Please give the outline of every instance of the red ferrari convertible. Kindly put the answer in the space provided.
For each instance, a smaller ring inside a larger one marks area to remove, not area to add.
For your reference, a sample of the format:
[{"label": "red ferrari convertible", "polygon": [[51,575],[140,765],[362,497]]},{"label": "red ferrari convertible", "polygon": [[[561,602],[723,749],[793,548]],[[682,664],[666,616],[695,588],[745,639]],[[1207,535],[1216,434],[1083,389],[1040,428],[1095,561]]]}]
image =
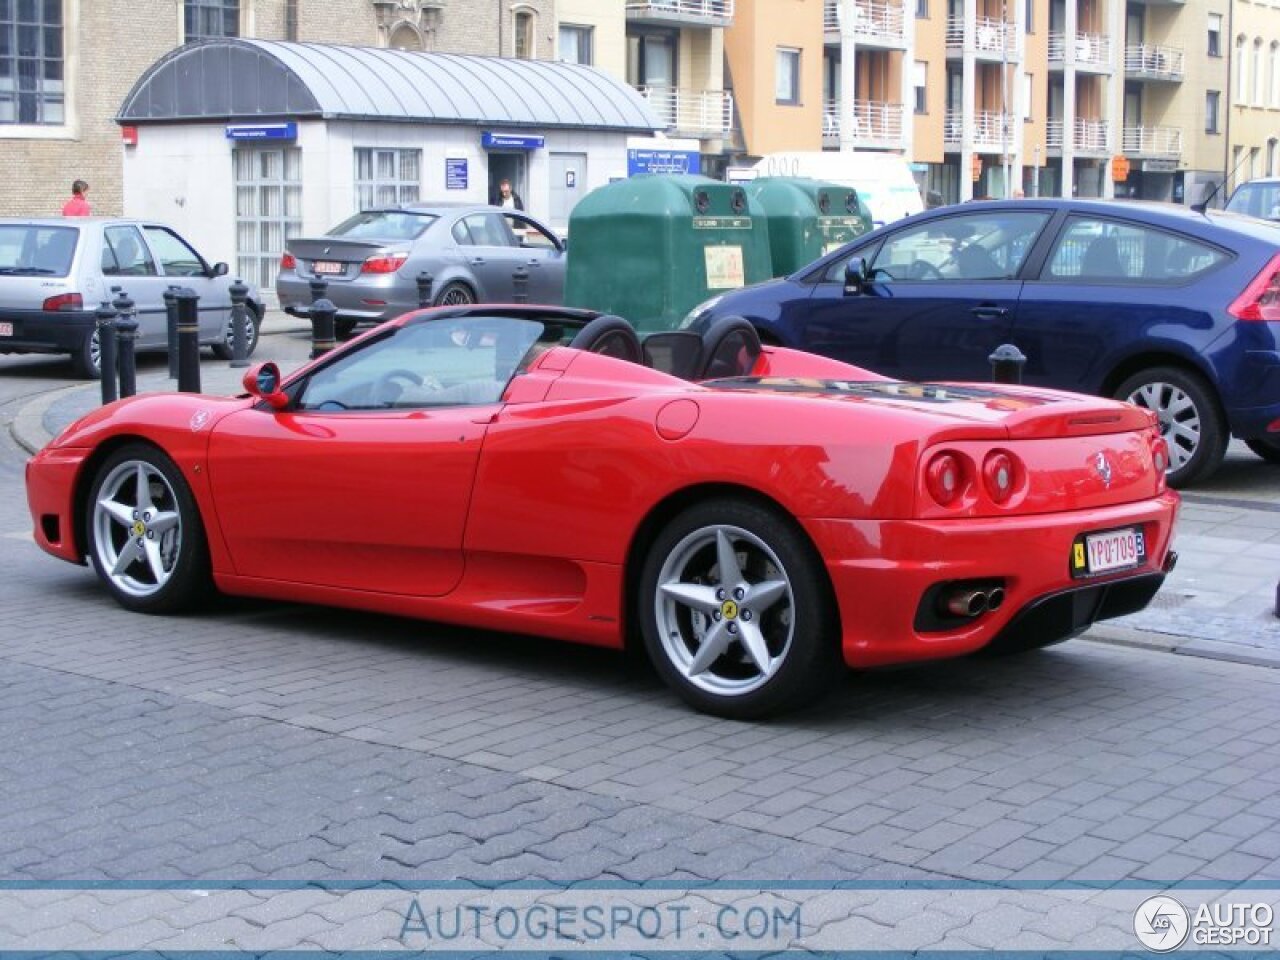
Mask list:
[{"label": "red ferrari convertible", "polygon": [[161,614],[187,606],[209,591],[336,605],[616,647],[642,642],[663,678],[694,707],[729,717],[757,717],[806,702],[845,665],[863,667],[1041,646],[1071,637],[1100,619],[1137,611],[1149,601],[1176,559],[1170,543],[1179,499],[1165,485],[1167,451],[1149,411],[1093,397],[1012,386],[900,383],[829,359],[761,345],[746,321],[726,320],[702,336],[682,330],[640,339],[620,318],[558,308],[473,306],[417,312],[381,326],[285,378],[268,362],[248,371],[245,396],[146,395],[103,407],[71,426],[28,464],[27,486],[36,539],[51,554],[74,563],[90,560],[110,592],[131,610]]}]

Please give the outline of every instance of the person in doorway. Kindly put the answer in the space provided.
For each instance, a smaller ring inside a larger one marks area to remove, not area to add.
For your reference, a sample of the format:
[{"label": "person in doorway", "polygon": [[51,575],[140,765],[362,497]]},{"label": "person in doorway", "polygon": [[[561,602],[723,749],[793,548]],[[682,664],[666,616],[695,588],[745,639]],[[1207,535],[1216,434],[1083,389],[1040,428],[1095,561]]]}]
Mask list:
[{"label": "person in doorway", "polygon": [[84,216],[90,216],[92,212],[87,197],[89,186],[85,181],[78,179],[72,183],[72,196],[64,205],[62,209],[62,215],[67,217]]},{"label": "person in doorway", "polygon": [[496,206],[524,211],[524,207],[520,196],[514,191],[509,178],[502,178],[499,183],[493,203]]}]

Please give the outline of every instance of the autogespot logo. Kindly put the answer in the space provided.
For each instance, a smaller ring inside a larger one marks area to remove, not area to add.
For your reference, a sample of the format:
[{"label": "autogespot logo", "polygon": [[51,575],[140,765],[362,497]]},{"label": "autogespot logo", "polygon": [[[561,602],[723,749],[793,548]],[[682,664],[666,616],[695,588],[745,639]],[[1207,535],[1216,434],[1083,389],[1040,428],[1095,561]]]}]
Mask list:
[{"label": "autogespot logo", "polygon": [[1190,917],[1185,907],[1171,896],[1159,895],[1145,900],[1137,909],[1134,919],[1134,933],[1145,948],[1154,952],[1162,953],[1174,950],[1181,946],[1187,938],[1190,926]]}]

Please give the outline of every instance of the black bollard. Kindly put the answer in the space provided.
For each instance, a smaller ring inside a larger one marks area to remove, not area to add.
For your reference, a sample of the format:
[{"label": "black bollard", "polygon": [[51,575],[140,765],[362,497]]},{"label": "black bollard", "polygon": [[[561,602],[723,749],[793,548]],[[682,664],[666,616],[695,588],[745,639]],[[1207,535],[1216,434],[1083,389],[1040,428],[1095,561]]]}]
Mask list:
[{"label": "black bollard", "polygon": [[992,366],[992,380],[997,383],[1018,384],[1022,383],[1022,370],[1028,359],[1015,344],[1001,344],[989,357],[989,362]]},{"label": "black bollard", "polygon": [[248,367],[249,323],[250,325],[249,311],[246,304],[249,288],[238,277],[228,288],[231,300],[232,346],[232,358],[229,365],[232,368]]},{"label": "black bollard", "polygon": [[529,301],[528,286],[529,280],[529,272],[526,266],[522,264],[515,269],[512,276],[513,286],[513,302],[517,304],[527,304]]},{"label": "black bollard", "polygon": [[419,273],[416,280],[418,295],[418,304],[420,308],[428,308],[432,305],[433,291],[433,276],[429,271],[424,271]]},{"label": "black bollard", "polygon": [[178,390],[182,392],[199,393],[201,389],[200,376],[198,311],[199,307],[199,295],[191,288],[183,288],[175,293],[178,312],[177,337],[178,343]]},{"label": "black bollard", "polygon": [[323,355],[332,350],[336,346],[335,335],[336,306],[330,301],[322,298],[312,304],[310,310],[313,343],[310,358],[314,359]]},{"label": "black bollard", "polygon": [[135,346],[138,324],[136,317],[135,303],[123,290],[117,297],[113,304],[119,315],[115,323],[115,330],[117,342],[117,364],[119,372],[119,394],[121,398],[130,397],[136,394],[136,365]]},{"label": "black bollard", "polygon": [[110,301],[104,300],[95,312],[97,337],[99,350],[99,366],[101,382],[101,398],[104,405],[113,402],[118,398],[116,380],[116,352],[115,321],[118,314]]},{"label": "black bollard", "polygon": [[312,303],[325,298],[328,285],[328,281],[322,278],[312,278],[309,282]]},{"label": "black bollard", "polygon": [[177,302],[174,295],[181,287],[170,284],[163,295],[166,314],[168,373],[169,378],[176,380],[178,375],[177,325],[178,319]]}]

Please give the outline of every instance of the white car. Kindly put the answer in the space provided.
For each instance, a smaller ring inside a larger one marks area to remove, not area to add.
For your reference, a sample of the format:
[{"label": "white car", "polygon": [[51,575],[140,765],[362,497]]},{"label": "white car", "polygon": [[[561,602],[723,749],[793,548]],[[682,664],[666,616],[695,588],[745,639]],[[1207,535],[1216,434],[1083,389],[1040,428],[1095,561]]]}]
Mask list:
[{"label": "white car", "polygon": [[[223,360],[231,357],[232,328],[227,264],[208,262],[173,229],[158,223],[116,218],[0,219],[0,353],[69,353],[78,375],[96,379],[101,373],[95,310],[103,300],[114,300],[121,290],[136,303],[139,351],[168,348],[168,325],[163,295],[172,286],[193,289],[199,296],[200,343],[210,345]],[[259,292],[250,286],[248,302],[251,322],[248,340],[249,354],[255,349],[264,308]]]}]

